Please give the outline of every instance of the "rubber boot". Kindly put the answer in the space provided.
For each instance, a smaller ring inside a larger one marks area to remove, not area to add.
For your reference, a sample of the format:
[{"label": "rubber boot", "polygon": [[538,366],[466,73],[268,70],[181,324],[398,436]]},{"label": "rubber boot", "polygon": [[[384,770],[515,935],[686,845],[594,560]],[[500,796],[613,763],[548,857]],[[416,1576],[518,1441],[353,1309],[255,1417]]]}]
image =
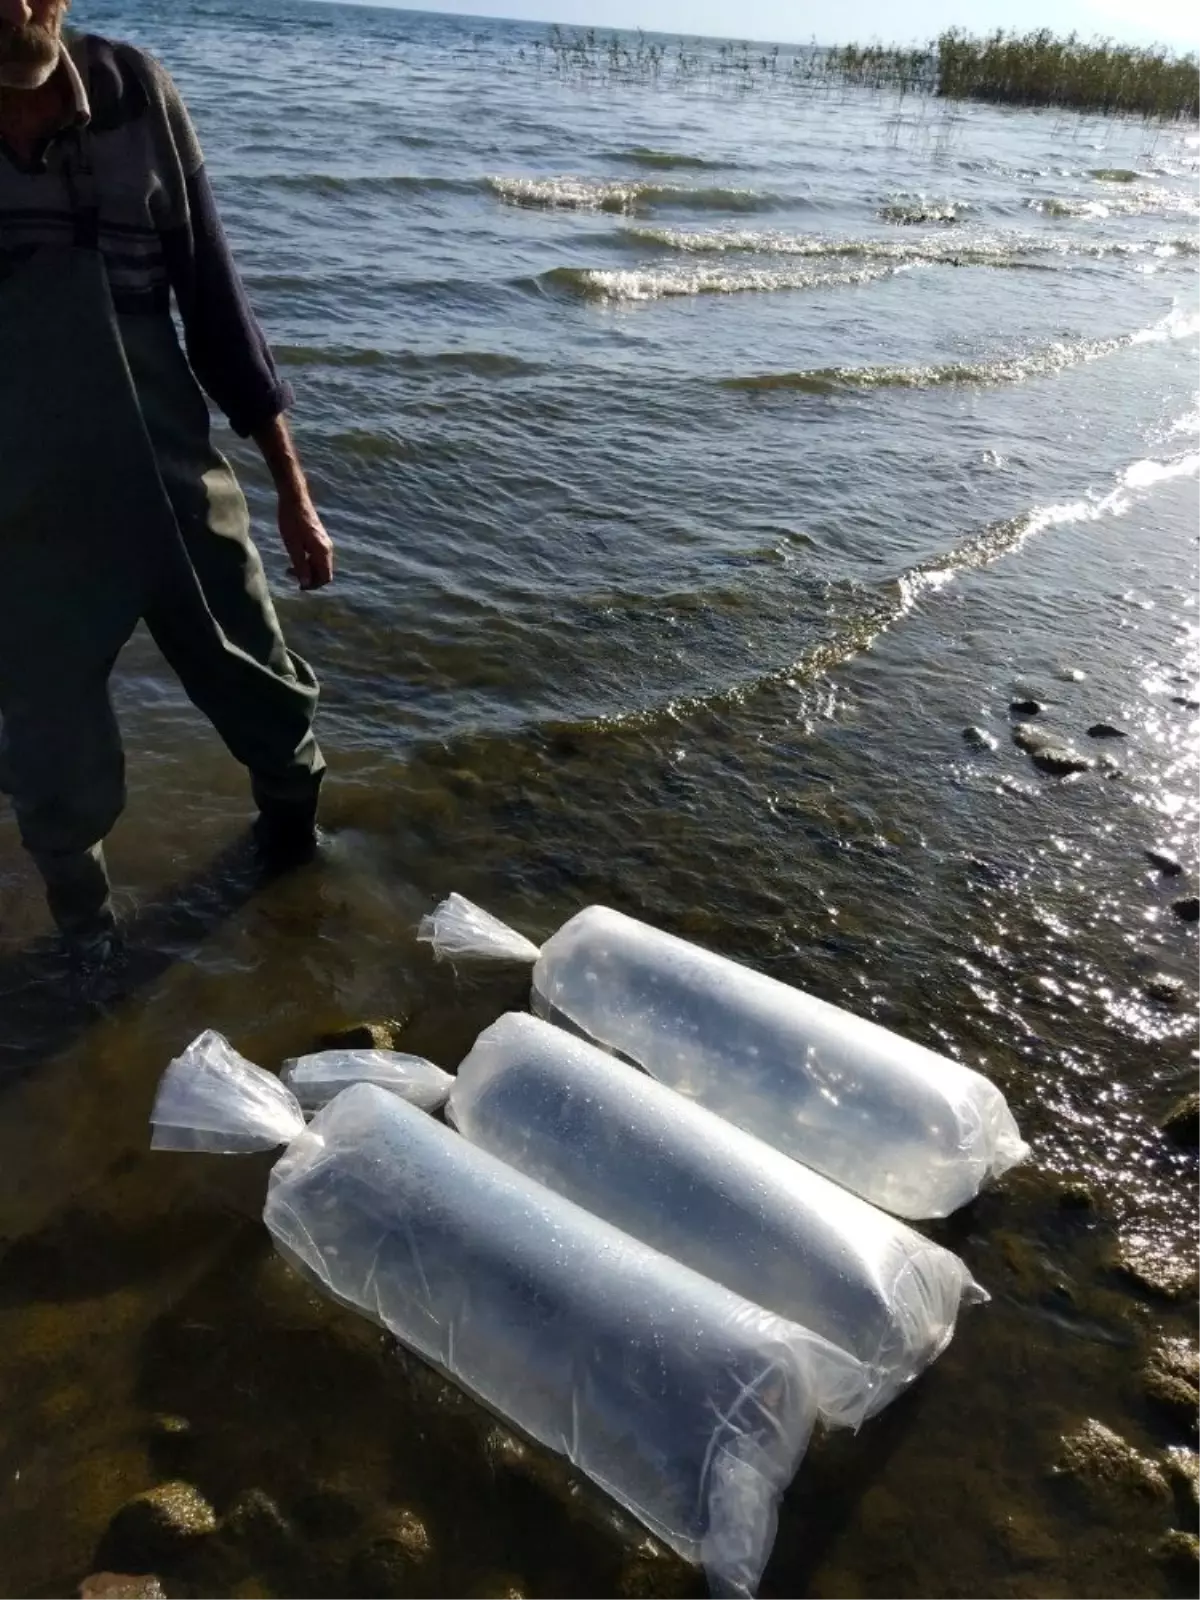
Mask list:
[{"label": "rubber boot", "polygon": [[67,853],[35,852],[33,859],[44,881],[48,905],[55,922],[68,948],[89,955],[104,956],[115,934],[116,924],[102,843],[87,850]]},{"label": "rubber boot", "polygon": [[253,831],[260,858],[269,871],[280,872],[305,864],[315,859],[320,841],[317,820],[320,780],[319,775],[304,796],[283,798],[264,792],[264,786],[255,780],[253,787],[259,810]]}]

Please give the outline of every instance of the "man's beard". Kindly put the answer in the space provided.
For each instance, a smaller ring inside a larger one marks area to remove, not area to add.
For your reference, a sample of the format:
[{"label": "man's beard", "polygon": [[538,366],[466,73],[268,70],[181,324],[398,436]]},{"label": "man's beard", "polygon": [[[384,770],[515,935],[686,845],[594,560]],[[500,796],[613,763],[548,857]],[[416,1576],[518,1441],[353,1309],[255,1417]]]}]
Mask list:
[{"label": "man's beard", "polygon": [[53,74],[59,59],[61,25],[71,0],[58,0],[48,19],[38,23],[31,22],[18,27],[0,23],[0,89],[34,90],[46,83]]}]

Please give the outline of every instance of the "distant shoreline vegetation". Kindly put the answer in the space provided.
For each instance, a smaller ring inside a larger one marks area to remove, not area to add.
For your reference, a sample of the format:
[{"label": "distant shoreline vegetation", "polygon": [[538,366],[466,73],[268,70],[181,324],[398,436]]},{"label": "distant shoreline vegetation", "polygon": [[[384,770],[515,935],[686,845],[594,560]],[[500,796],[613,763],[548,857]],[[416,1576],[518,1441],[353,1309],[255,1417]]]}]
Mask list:
[{"label": "distant shoreline vegetation", "polygon": [[881,91],[1036,107],[1051,107],[1164,120],[1200,119],[1200,86],[1197,57],[1154,48],[1138,49],[1103,40],[1084,41],[1074,34],[1058,39],[1048,29],[1021,35],[999,32],[981,38],[950,29],[922,48],[905,49],[877,45],[786,48],[653,38],[554,27],[534,47],[535,59],[567,78],[632,82],[725,83],[748,91],[776,85],[823,86],[853,85]]}]

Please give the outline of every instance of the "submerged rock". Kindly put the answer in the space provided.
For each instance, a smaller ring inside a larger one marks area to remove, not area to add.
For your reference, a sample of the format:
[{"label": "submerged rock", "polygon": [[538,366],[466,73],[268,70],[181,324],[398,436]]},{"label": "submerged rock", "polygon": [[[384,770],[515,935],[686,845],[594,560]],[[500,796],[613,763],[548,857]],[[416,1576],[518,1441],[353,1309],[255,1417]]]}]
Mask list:
[{"label": "submerged rock", "polygon": [[1056,1469],[1060,1474],[1077,1479],[1096,1497],[1106,1502],[1115,1510],[1124,1500],[1169,1499],[1172,1491],[1160,1467],[1107,1427],[1090,1418],[1077,1432],[1064,1438],[1062,1452]]},{"label": "submerged rock", "polygon": [[972,725],[964,729],[962,735],[965,742],[973,748],[983,751],[993,752],[998,749],[999,741],[995,735],[980,727]]},{"label": "submerged rock", "polygon": [[1194,1518],[1200,1507],[1200,1458],[1196,1451],[1179,1446],[1172,1446],[1165,1451],[1163,1457],[1165,1472],[1174,1485],[1185,1512]]},{"label": "submerged rock", "polygon": [[1101,721],[1091,725],[1087,730],[1088,736],[1095,739],[1123,739],[1127,737],[1126,731],[1108,722]]},{"label": "submerged rock", "polygon": [[1172,910],[1178,918],[1186,922],[1197,922],[1200,918],[1200,897],[1194,896],[1185,896],[1172,902]]},{"label": "submerged rock", "polygon": [[1144,852],[1146,859],[1165,876],[1176,876],[1183,873],[1183,864],[1175,853],[1167,849],[1156,847],[1147,847]]},{"label": "submerged rock", "polygon": [[1052,747],[1056,742],[1055,736],[1048,730],[1036,724],[1027,722],[1017,722],[1012,729],[1012,740],[1019,748],[1031,754],[1043,748]]},{"label": "submerged rock", "polygon": [[639,1544],[622,1565],[616,1582],[615,1593],[620,1600],[680,1600],[684,1597],[705,1592],[703,1582],[699,1580],[696,1569],[690,1566],[678,1555],[651,1539],[646,1539]]},{"label": "submerged rock", "polygon": [[162,1440],[179,1441],[191,1435],[191,1424],[189,1420],[179,1415],[162,1413],[155,1416],[151,1423],[151,1435],[157,1439]]},{"label": "submerged rock", "polygon": [[[997,1515],[992,1524],[993,1532],[1008,1559],[1023,1566],[1033,1566],[1056,1561],[1060,1554],[1059,1544],[1047,1519],[1039,1516],[1022,1507],[1012,1507]],[[863,1593],[861,1588],[832,1592],[851,1593]]]},{"label": "submerged rock", "polygon": [[520,1579],[509,1573],[494,1573],[487,1575],[471,1588],[468,1600],[525,1600],[525,1586]]},{"label": "submerged rock", "polygon": [[264,1560],[276,1559],[291,1549],[294,1543],[294,1531],[273,1499],[260,1489],[251,1489],[238,1497],[225,1517],[222,1530],[225,1536],[245,1545],[252,1553]]},{"label": "submerged rock", "polygon": [[421,1521],[412,1511],[402,1510],[392,1514],[373,1539],[353,1557],[349,1574],[351,1594],[367,1597],[404,1597],[427,1587],[417,1574],[430,1555],[430,1537]]},{"label": "submerged rock", "polygon": [[1173,703],[1191,711],[1200,710],[1200,700],[1190,696],[1184,695],[1176,695],[1171,697]]},{"label": "submerged rock", "polygon": [[1081,1181],[1065,1184],[1059,1195],[1059,1205],[1061,1209],[1079,1211],[1092,1209],[1095,1204],[1095,1195],[1090,1185]]},{"label": "submerged rock", "polygon": [[1149,997],[1163,1004],[1175,1005],[1184,993],[1184,986],[1182,980],[1170,974],[1160,972],[1150,975],[1144,982],[1144,989]]},{"label": "submerged rock", "polygon": [[153,1574],[125,1574],[110,1572],[98,1572],[85,1578],[80,1585],[78,1591],[79,1600],[166,1600],[159,1579]]},{"label": "submerged rock", "polygon": [[431,1551],[431,1542],[425,1523],[410,1509],[402,1509],[389,1514],[382,1536],[400,1545],[414,1562],[419,1564],[427,1559]]},{"label": "submerged rock", "polygon": [[1116,1264],[1118,1273],[1134,1287],[1154,1297],[1178,1302],[1197,1291],[1197,1273],[1195,1261],[1165,1245],[1148,1239],[1127,1240],[1121,1247]]},{"label": "submerged rock", "polygon": [[1200,1093],[1193,1092],[1184,1096],[1172,1106],[1160,1126],[1163,1133],[1174,1143],[1184,1148],[1196,1149],[1200,1143]]},{"label": "submerged rock", "polygon": [[1151,1355],[1141,1373],[1143,1389],[1147,1399],[1159,1412],[1190,1434],[1196,1435],[1198,1412],[1200,1408],[1200,1376],[1198,1372],[1196,1348],[1185,1339],[1165,1339]]},{"label": "submerged rock", "polygon": [[1009,711],[1011,715],[1024,717],[1029,716],[1037,716],[1042,712],[1043,708],[1040,702],[1032,698],[1014,698],[1009,705]]},{"label": "submerged rock", "polygon": [[1099,767],[1106,778],[1111,779],[1119,778],[1124,775],[1124,770],[1116,759],[1110,754],[1106,752],[1099,757]]},{"label": "submerged rock", "polygon": [[1048,745],[1031,752],[1031,758],[1036,766],[1051,775],[1064,776],[1092,770],[1096,763],[1090,758],[1082,755],[1069,746],[1063,745]]},{"label": "submerged rock", "polygon": [[1046,729],[1032,723],[1020,722],[1013,727],[1012,736],[1015,744],[1030,755],[1035,764],[1043,770],[1058,776],[1063,776],[1092,769],[1095,761],[1075,750]]},{"label": "submerged rock", "polygon": [[1197,1579],[1197,1570],[1200,1563],[1200,1541],[1196,1534],[1173,1528],[1161,1538],[1155,1547],[1155,1555],[1183,1585],[1195,1586]]},{"label": "submerged rock", "polygon": [[103,1546],[106,1553],[117,1554],[122,1564],[150,1568],[179,1554],[216,1530],[217,1520],[210,1503],[191,1485],[182,1481],[172,1481],[135,1496],[116,1513],[104,1537]]},{"label": "submerged rock", "polygon": [[366,1021],[319,1035],[314,1048],[319,1051],[339,1049],[350,1050],[360,1049],[395,1050],[399,1048],[398,1042],[410,1019],[403,1017],[373,1021]]},{"label": "submerged rock", "polygon": [[364,1519],[364,1509],[358,1497],[350,1490],[334,1485],[319,1485],[303,1496],[295,1508],[296,1518],[304,1531],[320,1538],[345,1538],[357,1531]]}]

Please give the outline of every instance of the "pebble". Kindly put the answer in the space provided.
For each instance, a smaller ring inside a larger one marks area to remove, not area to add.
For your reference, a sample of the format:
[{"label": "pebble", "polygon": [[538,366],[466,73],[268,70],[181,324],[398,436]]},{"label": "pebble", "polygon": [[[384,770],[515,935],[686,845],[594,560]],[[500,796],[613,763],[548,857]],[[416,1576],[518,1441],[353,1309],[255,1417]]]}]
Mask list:
[{"label": "pebble", "polygon": [[1186,922],[1197,922],[1200,918],[1200,897],[1194,896],[1186,896],[1172,902],[1172,910],[1178,918]]},{"label": "pebble", "polygon": [[1030,698],[1017,698],[1010,701],[1009,708],[1010,714],[1016,716],[1038,716],[1044,708],[1037,700]]},{"label": "pebble", "polygon": [[978,726],[969,726],[963,730],[962,736],[965,742],[977,749],[992,752],[998,750],[999,742],[997,737],[988,731]]},{"label": "pebble", "polygon": [[1088,736],[1097,739],[1107,739],[1111,738],[1122,739],[1127,737],[1126,731],[1110,723],[1101,721],[1093,724],[1087,729]]},{"label": "pebble", "polygon": [[1149,847],[1144,850],[1145,858],[1165,876],[1179,876],[1183,871],[1183,865],[1178,856],[1170,850],[1158,847]]},{"label": "pebble", "polygon": [[1188,696],[1180,695],[1172,696],[1172,702],[1188,710],[1193,711],[1200,710],[1200,700]]}]

